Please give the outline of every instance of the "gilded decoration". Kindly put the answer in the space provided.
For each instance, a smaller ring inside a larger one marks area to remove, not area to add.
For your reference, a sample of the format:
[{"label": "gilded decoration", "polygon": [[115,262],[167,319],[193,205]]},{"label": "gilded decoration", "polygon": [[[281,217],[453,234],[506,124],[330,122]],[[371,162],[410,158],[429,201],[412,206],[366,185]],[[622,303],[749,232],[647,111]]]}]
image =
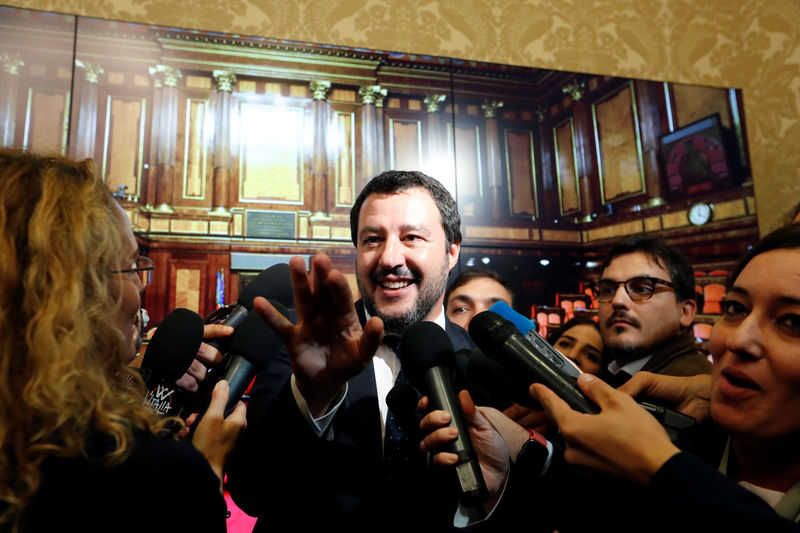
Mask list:
[{"label": "gilded decoration", "polygon": [[18,54],[11,55],[4,52],[0,57],[0,62],[2,62],[3,68],[3,72],[12,75],[19,75],[21,67],[25,64]]},{"label": "gilded decoration", "polygon": [[569,95],[573,100],[578,101],[582,98],[586,91],[586,83],[577,81],[576,82],[570,83],[562,87],[562,92]]},{"label": "gilded decoration", "polygon": [[217,90],[224,92],[232,92],[234,85],[236,82],[236,76],[233,72],[222,70],[213,70],[213,77],[217,84]]},{"label": "gilded decoration", "polygon": [[424,102],[426,109],[427,113],[434,113],[439,111],[441,104],[445,102],[447,96],[443,94],[436,94],[424,97]]},{"label": "gilded decoration", "polygon": [[377,107],[382,107],[384,98],[388,95],[388,90],[383,88],[379,85],[360,87],[358,93],[361,98],[362,104],[367,105],[374,105]]},{"label": "gilded decoration", "polygon": [[312,93],[313,100],[326,100],[331,87],[331,82],[326,80],[313,80],[309,83],[309,87]]},{"label": "gilded decoration", "polygon": [[175,68],[160,64],[148,68],[148,72],[153,79],[154,87],[159,88],[164,86],[173,87],[177,87],[180,79],[182,78],[182,74],[180,70]]},{"label": "gilded decoration", "polygon": [[484,118],[495,118],[498,109],[502,108],[504,104],[502,101],[490,101],[486,100],[481,104],[481,108],[483,112]]},{"label": "gilded decoration", "polygon": [[85,79],[88,83],[92,83],[96,84],[99,83],[100,78],[105,72],[103,67],[95,63],[84,61],[80,59],[76,59],[75,62],[76,66],[85,70]]}]

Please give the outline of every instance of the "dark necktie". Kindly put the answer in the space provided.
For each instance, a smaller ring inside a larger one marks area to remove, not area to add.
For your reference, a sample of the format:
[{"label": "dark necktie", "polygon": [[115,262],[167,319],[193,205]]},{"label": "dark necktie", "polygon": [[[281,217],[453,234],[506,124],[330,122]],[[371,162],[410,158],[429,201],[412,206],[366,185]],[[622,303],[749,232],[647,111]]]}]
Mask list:
[{"label": "dark necktie", "polygon": [[[411,436],[415,434],[414,429],[408,425],[415,423],[414,410],[418,398],[416,392],[408,383],[401,368],[395,381],[395,385],[387,397],[387,404],[388,408],[384,439],[384,460],[388,480],[392,481],[409,471],[412,463],[421,455],[417,448],[419,443]],[[384,343],[391,348],[397,355],[399,346],[399,338],[387,335],[384,339]],[[400,410],[396,414],[392,408]]]},{"label": "dark necktie", "polygon": [[614,375],[612,384],[615,388],[619,387],[627,382],[632,376],[627,371],[620,370]]}]

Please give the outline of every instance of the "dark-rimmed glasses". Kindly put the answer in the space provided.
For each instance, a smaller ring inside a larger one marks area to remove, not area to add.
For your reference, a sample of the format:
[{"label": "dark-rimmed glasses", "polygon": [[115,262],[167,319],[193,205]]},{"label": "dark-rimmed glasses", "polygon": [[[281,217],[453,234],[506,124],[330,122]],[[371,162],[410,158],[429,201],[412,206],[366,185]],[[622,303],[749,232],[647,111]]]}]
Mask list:
[{"label": "dark-rimmed glasses", "polygon": [[138,256],[132,264],[131,268],[111,271],[112,273],[119,274],[125,273],[133,275],[134,274],[138,276],[145,287],[150,284],[151,273],[154,268],[154,262],[149,257],[143,256]]},{"label": "dark-rimmed glasses", "polygon": [[651,298],[655,291],[656,285],[659,284],[675,289],[677,287],[672,282],[658,278],[646,276],[637,276],[624,281],[619,281],[608,279],[603,279],[599,280],[594,290],[595,296],[598,302],[605,303],[610,302],[614,297],[617,292],[619,285],[624,285],[626,292],[632,301],[638,301],[647,300]]}]

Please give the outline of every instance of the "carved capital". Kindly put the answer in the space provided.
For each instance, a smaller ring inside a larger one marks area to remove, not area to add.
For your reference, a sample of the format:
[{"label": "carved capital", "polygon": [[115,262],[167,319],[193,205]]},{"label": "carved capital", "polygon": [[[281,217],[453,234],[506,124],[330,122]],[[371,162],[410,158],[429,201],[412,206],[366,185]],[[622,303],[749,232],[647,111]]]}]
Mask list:
[{"label": "carved capital", "polygon": [[104,73],[104,69],[98,64],[76,59],[75,63],[77,67],[85,69],[85,79],[88,83],[92,83],[96,84],[99,83],[100,78]]},{"label": "carved capital", "polygon": [[496,116],[497,110],[503,107],[504,103],[501,101],[493,101],[485,100],[481,105],[482,110],[485,118],[493,118]]},{"label": "carved capital", "polygon": [[235,84],[237,79],[235,74],[233,72],[222,70],[213,70],[213,77],[217,84],[217,90],[224,92],[232,92],[234,84]]},{"label": "carved capital", "polygon": [[20,75],[20,69],[25,63],[20,57],[18,53],[13,55],[13,56],[4,52],[0,57],[0,62],[2,62],[4,72],[13,75]]},{"label": "carved capital", "polygon": [[180,70],[176,68],[160,64],[153,67],[149,67],[148,71],[154,82],[155,88],[160,88],[164,86],[173,87],[177,87],[179,81],[182,77],[182,74]]},{"label": "carved capital", "polygon": [[580,100],[586,91],[586,86],[585,82],[576,80],[562,87],[562,92],[569,95],[576,101]]},{"label": "carved capital", "polygon": [[312,93],[313,100],[326,100],[329,91],[331,87],[331,82],[326,80],[313,80],[309,83],[309,87]]},{"label": "carved capital", "polygon": [[537,105],[534,110],[534,113],[536,118],[538,122],[543,122],[547,115],[547,111],[546,107],[541,104],[537,104]]},{"label": "carved capital", "polygon": [[430,113],[438,112],[440,106],[446,99],[446,94],[435,94],[424,97],[424,103],[426,107],[426,111]]},{"label": "carved capital", "polygon": [[380,108],[383,104],[383,100],[387,94],[387,90],[380,87],[380,85],[375,85],[371,86],[360,87],[358,93],[364,105],[374,105]]},{"label": "carved capital", "polygon": [[174,67],[164,66],[164,85],[170,87],[177,87],[179,82],[182,77],[182,74],[180,70]]}]

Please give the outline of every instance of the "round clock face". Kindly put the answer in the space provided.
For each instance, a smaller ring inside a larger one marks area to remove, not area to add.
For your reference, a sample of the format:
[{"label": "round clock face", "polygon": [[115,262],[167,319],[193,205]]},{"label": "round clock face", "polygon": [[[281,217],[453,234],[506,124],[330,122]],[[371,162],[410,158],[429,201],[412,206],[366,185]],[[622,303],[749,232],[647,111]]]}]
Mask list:
[{"label": "round clock face", "polygon": [[702,225],[710,221],[712,214],[712,208],[710,204],[702,202],[692,205],[689,210],[688,217],[691,224],[698,225]]}]

